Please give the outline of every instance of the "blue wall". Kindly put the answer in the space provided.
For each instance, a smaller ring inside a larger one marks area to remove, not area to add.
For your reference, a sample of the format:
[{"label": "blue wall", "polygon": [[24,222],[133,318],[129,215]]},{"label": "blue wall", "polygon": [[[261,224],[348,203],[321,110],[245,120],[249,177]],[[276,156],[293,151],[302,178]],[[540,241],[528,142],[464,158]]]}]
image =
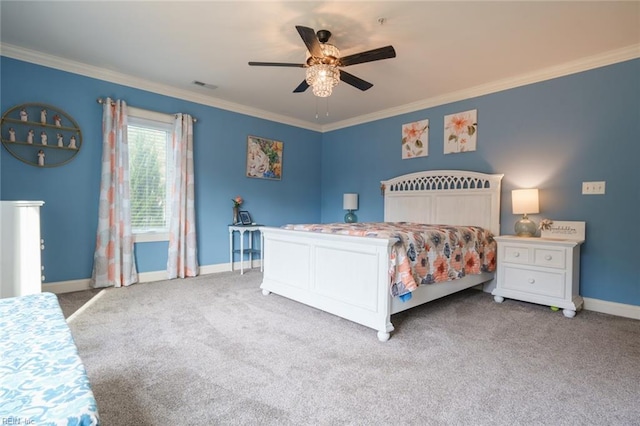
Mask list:
[{"label": "blue wall", "polygon": [[[572,221],[587,221],[587,235],[581,258],[581,294],[586,297],[640,306],[640,276],[634,263],[639,254],[640,230],[637,220],[640,203],[640,60],[634,60],[581,73],[330,132],[323,135],[322,168],[322,222],[342,221],[342,193],[359,192],[359,209],[357,213],[360,221],[379,221],[383,219],[383,198],[380,193],[379,182],[401,174],[433,169],[464,169],[490,173],[504,173],[501,212],[501,234],[512,234],[517,217],[511,213],[511,189],[539,187],[541,214],[531,218],[537,221],[542,218]],[[472,109],[478,109],[478,151],[443,155],[443,120],[446,115]],[[401,125],[423,119],[430,119],[429,157],[401,160]],[[606,195],[581,195],[582,181],[606,181]]]},{"label": "blue wall", "polygon": [[[232,198],[240,194],[246,201],[242,207],[251,213],[255,221],[274,226],[298,222],[316,222],[320,220],[320,177],[321,133],[311,131],[156,94],[7,58],[0,56],[1,78],[0,106],[3,112],[16,105],[30,102],[47,103],[62,109],[77,121],[83,133],[82,149],[71,162],[59,167],[41,168],[28,165],[16,159],[3,148],[0,157],[0,200],[43,200],[41,230],[47,246],[43,253],[46,282],[51,282],[87,278],[91,275],[97,223],[102,142],[101,131],[102,107],[95,101],[99,97],[123,98],[130,106],[167,113],[187,112],[199,120],[194,127],[194,158],[198,240],[198,257],[201,265],[228,263],[228,226],[232,217]],[[282,181],[245,178],[247,135],[262,136],[284,142]],[[166,270],[167,242],[135,244],[139,272]]]},{"label": "blue wall", "polygon": [[[124,98],[131,106],[168,113],[185,112],[199,118],[195,126],[196,196],[199,259],[201,266],[228,262],[228,224],[231,213],[231,197],[239,194],[247,200],[244,206],[259,222],[276,226],[286,223],[343,221],[342,193],[359,192],[359,221],[382,221],[382,200],[378,181],[406,173],[429,169],[464,169],[504,174],[501,216],[503,234],[511,234],[517,217],[510,212],[511,188],[540,187],[541,213],[533,219],[586,220],[588,238],[582,249],[581,292],[582,296],[640,306],[640,280],[633,263],[639,252],[640,229],[634,226],[640,206],[640,170],[636,164],[640,155],[640,59],[492,94],[346,128],[323,134],[1,57],[1,111],[22,103],[37,102],[53,104],[74,117],[83,131],[83,148],[73,161],[61,167],[41,169],[24,164],[0,149],[0,199],[44,199],[42,230],[47,246],[43,256],[48,283],[90,277],[95,239],[101,154],[101,108],[96,102],[96,97]],[[256,135],[284,141],[283,181],[252,180],[244,176],[247,135]],[[470,109],[478,109],[478,151],[443,155],[443,116]],[[424,119],[430,119],[429,157],[401,160],[401,124]],[[137,243],[137,259],[140,272],[163,270],[166,265],[166,243]],[[605,196],[580,195],[582,181],[607,181]]]}]

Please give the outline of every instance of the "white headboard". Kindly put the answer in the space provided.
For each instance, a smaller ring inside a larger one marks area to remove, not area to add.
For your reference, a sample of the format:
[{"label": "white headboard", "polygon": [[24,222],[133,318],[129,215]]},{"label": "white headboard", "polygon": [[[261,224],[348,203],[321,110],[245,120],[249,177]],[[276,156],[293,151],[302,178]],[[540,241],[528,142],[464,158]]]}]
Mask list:
[{"label": "white headboard", "polygon": [[389,222],[404,221],[437,224],[479,226],[489,229],[496,235],[500,235],[500,199],[502,174],[487,174],[469,171],[451,170],[431,170],[404,175],[381,182],[381,189],[384,195],[384,221]]}]

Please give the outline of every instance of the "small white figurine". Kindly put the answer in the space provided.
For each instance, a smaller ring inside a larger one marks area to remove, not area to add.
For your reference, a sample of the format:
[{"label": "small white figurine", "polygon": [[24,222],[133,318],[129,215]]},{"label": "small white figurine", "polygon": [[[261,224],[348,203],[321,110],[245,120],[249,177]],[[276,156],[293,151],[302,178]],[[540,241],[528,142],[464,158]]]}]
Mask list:
[{"label": "small white figurine", "polygon": [[11,142],[15,142],[16,140],[15,136],[15,132],[14,128],[9,128],[9,141]]},{"label": "small white figurine", "polygon": [[61,117],[57,114],[53,116],[53,121],[54,119],[55,126],[60,127],[61,127]]},{"label": "small white figurine", "polygon": [[38,165],[40,166],[44,166],[45,164],[45,154],[43,150],[39,150],[37,156],[38,154]]},{"label": "small white figurine", "polygon": [[57,141],[58,147],[63,147],[63,135],[59,133],[57,135]]},{"label": "small white figurine", "polygon": [[40,118],[41,124],[46,124],[47,113],[46,109],[42,109],[40,114]]},{"label": "small white figurine", "polygon": [[28,121],[28,114],[25,108],[22,108],[20,111],[20,120],[23,121]]},{"label": "small white figurine", "polygon": [[47,140],[48,138],[45,132],[43,130],[41,133],[41,144],[43,145],[47,145]]},{"label": "small white figurine", "polygon": [[31,128],[28,132],[27,137],[27,143],[29,144],[33,144],[34,132]]},{"label": "small white figurine", "polygon": [[76,140],[75,136],[71,136],[69,146],[67,147],[74,149],[76,149]]}]

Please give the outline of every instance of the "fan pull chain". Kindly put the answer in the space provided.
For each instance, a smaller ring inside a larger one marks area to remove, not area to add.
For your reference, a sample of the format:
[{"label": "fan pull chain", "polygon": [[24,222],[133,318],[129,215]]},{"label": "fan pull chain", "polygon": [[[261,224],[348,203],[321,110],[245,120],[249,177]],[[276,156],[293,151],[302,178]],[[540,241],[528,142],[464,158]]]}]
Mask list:
[{"label": "fan pull chain", "polygon": [[[318,97],[315,97],[315,116],[316,120],[319,120],[318,103]],[[329,117],[329,104],[328,106],[329,99],[330,98],[326,97],[325,112],[326,117]]]}]

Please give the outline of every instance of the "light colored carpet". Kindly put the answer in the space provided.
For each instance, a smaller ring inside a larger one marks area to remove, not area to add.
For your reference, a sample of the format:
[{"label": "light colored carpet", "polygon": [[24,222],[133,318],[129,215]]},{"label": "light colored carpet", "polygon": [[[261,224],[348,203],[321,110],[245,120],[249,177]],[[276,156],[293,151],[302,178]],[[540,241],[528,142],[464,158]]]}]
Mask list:
[{"label": "light colored carpet", "polygon": [[68,319],[74,313],[84,306],[87,302],[99,293],[103,289],[90,289],[86,290],[57,294],[58,301],[63,312],[64,317]]},{"label": "light colored carpet", "polygon": [[396,329],[388,343],[378,342],[375,331],[273,294],[264,297],[259,290],[262,275],[254,269],[242,276],[232,272],[187,279],[133,285],[127,288],[109,289],[70,320],[69,324],[88,372],[104,426],[201,424],[356,425],[394,424],[399,425],[640,425],[640,321],[581,311],[573,320],[546,307],[508,300],[497,305],[489,294],[468,290],[391,317]]}]

